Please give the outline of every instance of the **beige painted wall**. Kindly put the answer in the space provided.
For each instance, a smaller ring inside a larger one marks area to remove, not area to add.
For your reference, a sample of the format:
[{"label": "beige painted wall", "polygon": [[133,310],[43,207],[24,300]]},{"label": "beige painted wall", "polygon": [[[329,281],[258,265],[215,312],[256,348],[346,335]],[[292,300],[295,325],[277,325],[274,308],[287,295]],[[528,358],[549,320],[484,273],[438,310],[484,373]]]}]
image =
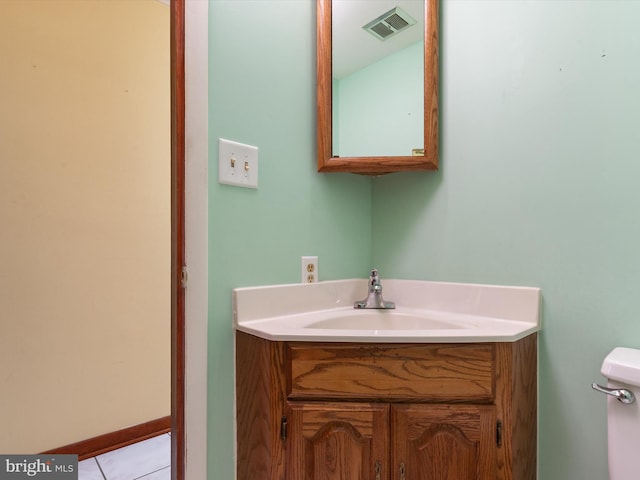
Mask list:
[{"label": "beige painted wall", "polygon": [[36,453],[170,414],[170,206],[169,7],[154,0],[1,0],[0,9],[0,453]]}]

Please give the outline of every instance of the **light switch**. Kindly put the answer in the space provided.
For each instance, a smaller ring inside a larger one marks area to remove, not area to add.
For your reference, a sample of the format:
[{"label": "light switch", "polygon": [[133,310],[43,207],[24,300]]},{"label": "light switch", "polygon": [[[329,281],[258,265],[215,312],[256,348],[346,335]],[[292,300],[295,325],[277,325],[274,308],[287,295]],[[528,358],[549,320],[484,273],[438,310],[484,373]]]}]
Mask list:
[{"label": "light switch", "polygon": [[257,147],[219,138],[219,183],[251,188],[258,188],[258,149]]}]

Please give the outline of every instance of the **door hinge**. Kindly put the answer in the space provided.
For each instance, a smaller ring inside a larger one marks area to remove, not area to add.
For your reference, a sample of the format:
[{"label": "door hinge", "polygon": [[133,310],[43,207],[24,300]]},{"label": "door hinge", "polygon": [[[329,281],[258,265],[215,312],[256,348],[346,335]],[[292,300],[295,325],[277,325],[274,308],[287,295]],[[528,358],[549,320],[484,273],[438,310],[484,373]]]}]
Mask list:
[{"label": "door hinge", "polygon": [[187,285],[188,278],[188,274],[186,265],[182,266],[180,275],[181,285],[183,289],[186,289]]},{"label": "door hinge", "polygon": [[280,436],[281,440],[285,441],[287,438],[287,428],[288,424],[286,416],[282,416],[281,420],[280,431]]},{"label": "door hinge", "polygon": [[496,424],[496,443],[498,447],[502,447],[502,423],[499,419]]}]

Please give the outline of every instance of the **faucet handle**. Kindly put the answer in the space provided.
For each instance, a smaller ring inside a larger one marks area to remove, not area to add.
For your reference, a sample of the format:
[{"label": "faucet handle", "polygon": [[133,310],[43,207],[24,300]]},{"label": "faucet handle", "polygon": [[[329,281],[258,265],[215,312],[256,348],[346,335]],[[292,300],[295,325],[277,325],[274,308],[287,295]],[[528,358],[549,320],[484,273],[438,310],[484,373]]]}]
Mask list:
[{"label": "faucet handle", "polygon": [[359,309],[394,309],[396,305],[392,302],[384,302],[382,298],[382,285],[379,278],[379,274],[377,269],[373,268],[370,273],[368,289],[368,295],[364,300],[355,302],[353,307]]},{"label": "faucet handle", "polygon": [[371,274],[369,278],[369,291],[380,292],[382,291],[382,285],[379,277],[378,270],[374,268],[374,269],[371,270]]}]

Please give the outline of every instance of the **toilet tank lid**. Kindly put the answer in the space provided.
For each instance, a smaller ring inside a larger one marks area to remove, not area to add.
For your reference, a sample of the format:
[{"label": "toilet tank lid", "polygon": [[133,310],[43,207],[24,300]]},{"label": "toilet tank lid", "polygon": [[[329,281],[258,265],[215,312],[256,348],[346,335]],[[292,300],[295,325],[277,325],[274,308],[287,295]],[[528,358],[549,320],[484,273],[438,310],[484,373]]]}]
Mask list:
[{"label": "toilet tank lid", "polygon": [[636,386],[640,386],[640,350],[622,347],[617,347],[608,354],[605,358],[602,365],[601,373],[610,380],[614,380]]}]

